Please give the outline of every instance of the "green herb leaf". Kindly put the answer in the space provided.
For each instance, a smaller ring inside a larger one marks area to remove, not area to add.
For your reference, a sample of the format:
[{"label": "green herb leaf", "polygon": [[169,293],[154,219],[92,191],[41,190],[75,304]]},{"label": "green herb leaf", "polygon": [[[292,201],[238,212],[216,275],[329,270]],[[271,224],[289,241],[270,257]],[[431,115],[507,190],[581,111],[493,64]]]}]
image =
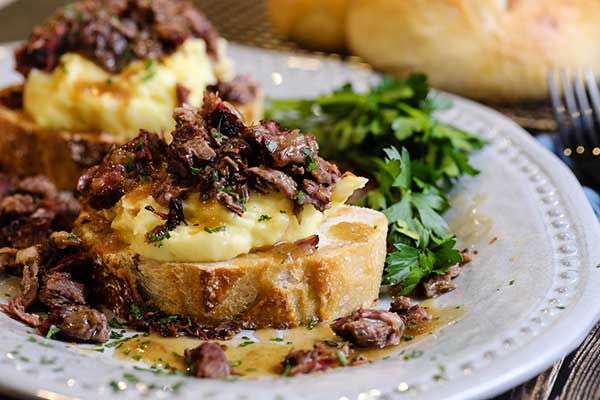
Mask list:
[{"label": "green herb leaf", "polygon": [[258,222],[263,222],[268,221],[272,219],[273,218],[268,215],[264,214],[263,214],[258,218]]},{"label": "green herb leaf", "polygon": [[55,335],[61,331],[57,326],[53,325],[51,325],[46,335],[46,338],[50,339],[54,338]]},{"label": "green herb leaf", "polygon": [[213,228],[204,227],[204,231],[205,231],[210,234],[216,233],[219,232],[223,232],[226,230],[226,226],[225,225],[221,225],[223,226],[220,226]]}]

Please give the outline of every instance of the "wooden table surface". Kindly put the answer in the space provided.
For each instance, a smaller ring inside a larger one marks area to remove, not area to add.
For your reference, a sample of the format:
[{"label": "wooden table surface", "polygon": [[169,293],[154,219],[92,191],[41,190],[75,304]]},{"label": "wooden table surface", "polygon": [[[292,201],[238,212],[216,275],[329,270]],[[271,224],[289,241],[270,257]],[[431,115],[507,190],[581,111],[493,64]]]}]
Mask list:
[{"label": "wooden table surface", "polygon": [[[600,400],[600,322],[593,330],[578,349],[555,364],[549,369],[535,378],[492,400],[556,400]],[[273,49],[302,50],[293,44],[282,40],[272,33],[265,17],[265,10],[262,1],[256,0],[196,0],[224,37],[230,40],[246,44]],[[0,7],[5,6],[0,11],[0,42],[19,40],[27,36],[33,25],[41,20],[58,6],[70,2],[65,0],[0,0]]]}]

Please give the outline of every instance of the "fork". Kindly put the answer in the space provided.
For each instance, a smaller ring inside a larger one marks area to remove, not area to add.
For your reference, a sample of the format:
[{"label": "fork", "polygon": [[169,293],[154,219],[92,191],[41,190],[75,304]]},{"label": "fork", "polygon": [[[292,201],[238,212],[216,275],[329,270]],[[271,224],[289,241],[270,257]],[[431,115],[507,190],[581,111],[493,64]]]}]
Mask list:
[{"label": "fork", "polygon": [[566,70],[551,72],[548,77],[553,113],[558,126],[558,136],[564,160],[571,165],[583,183],[600,189],[600,93],[592,69],[587,69],[583,74],[577,70],[570,76]]}]

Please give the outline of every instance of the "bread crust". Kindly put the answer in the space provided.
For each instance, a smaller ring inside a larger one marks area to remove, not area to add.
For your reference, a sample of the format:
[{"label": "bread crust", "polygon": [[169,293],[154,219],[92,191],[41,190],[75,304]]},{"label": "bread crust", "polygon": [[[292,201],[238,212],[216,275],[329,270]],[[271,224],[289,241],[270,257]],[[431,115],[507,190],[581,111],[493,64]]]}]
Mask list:
[{"label": "bread crust", "polygon": [[346,30],[348,46],[356,54],[380,69],[403,75],[410,71],[422,72],[428,75],[433,86],[470,97],[491,102],[502,103],[542,100],[548,97],[548,72],[557,69],[591,68],[600,75],[600,25],[598,21],[600,2],[591,0],[418,0],[352,0],[347,16]]},{"label": "bread crust", "polygon": [[368,209],[350,206],[340,206],[322,225],[319,231],[319,244],[317,248],[287,244],[237,257],[231,260],[213,263],[159,262],[143,258],[131,252],[109,227],[109,223],[101,214],[89,209],[83,211],[74,229],[95,256],[99,267],[98,281],[103,299],[107,300],[113,311],[120,315],[127,314],[131,301],[152,306],[168,314],[189,316],[196,322],[205,326],[215,326],[226,320],[239,321],[246,329],[269,328],[288,328],[308,323],[315,318],[322,321],[329,320],[348,314],[356,308],[370,306],[378,296],[386,252],[387,219],[382,213]]},{"label": "bread crust", "polygon": [[[109,150],[113,144],[120,144],[124,141],[110,134],[89,132],[85,133],[62,131],[48,131],[36,124],[30,116],[21,109],[12,109],[0,103],[0,171],[17,176],[28,176],[40,174],[46,175],[61,190],[74,190],[78,180],[83,171],[91,166],[98,164]],[[262,114],[262,92],[260,91],[255,100],[250,103],[236,106],[249,121],[258,121]],[[5,96],[12,91],[22,91],[21,84],[0,89],[0,98]]]}]

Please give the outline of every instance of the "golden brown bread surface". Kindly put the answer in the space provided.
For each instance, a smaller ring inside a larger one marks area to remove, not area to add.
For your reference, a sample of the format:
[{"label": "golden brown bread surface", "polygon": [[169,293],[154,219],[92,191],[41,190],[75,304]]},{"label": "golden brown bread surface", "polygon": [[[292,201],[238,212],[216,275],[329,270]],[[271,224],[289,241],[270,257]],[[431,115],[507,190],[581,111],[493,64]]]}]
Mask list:
[{"label": "golden brown bread surface", "polygon": [[348,46],[354,53],[380,69],[401,74],[412,70],[427,73],[433,86],[478,99],[494,102],[513,102],[544,99],[548,96],[547,75],[553,69],[590,67],[600,74],[600,2],[593,0],[392,0],[352,0],[346,20]]},{"label": "golden brown bread surface", "polygon": [[345,25],[346,13],[350,0],[268,0],[267,5],[268,13],[271,23],[277,32],[288,38],[296,41],[306,46],[324,50],[340,50],[345,48]]},{"label": "golden brown bread surface", "polygon": [[75,231],[91,249],[101,267],[98,275],[104,297],[118,314],[126,313],[131,301],[155,307],[166,313],[190,316],[199,324],[211,326],[230,319],[241,322],[244,328],[286,328],[308,323],[315,318],[322,321],[329,320],[348,314],[356,308],[370,306],[378,296],[386,250],[387,219],[382,213],[368,209],[350,206],[340,206],[322,225],[319,231],[319,243],[317,247],[287,244],[241,256],[231,260],[213,263],[169,263],[144,259],[128,250],[112,231],[107,220],[94,211],[83,210]]},{"label": "golden brown bread surface", "polygon": [[[81,173],[90,166],[98,164],[113,144],[121,144],[125,141],[106,133],[95,133],[91,132],[83,133],[63,131],[49,131],[41,128],[21,109],[12,109],[0,103],[0,171],[17,176],[45,175],[56,184],[59,189],[73,190]],[[249,121],[258,121],[262,114],[262,93],[260,93],[253,102],[241,105],[234,104]],[[21,90],[21,86],[11,86],[0,90],[0,97],[5,97],[9,92]]]}]

